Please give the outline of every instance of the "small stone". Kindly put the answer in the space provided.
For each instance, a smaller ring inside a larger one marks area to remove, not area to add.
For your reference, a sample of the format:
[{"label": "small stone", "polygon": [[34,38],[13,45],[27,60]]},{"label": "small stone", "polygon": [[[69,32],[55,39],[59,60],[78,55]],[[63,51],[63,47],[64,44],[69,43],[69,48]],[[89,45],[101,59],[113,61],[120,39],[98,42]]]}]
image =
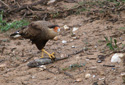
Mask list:
[{"label": "small stone", "polygon": [[67,57],[67,55],[65,54],[61,54],[61,58]]},{"label": "small stone", "polygon": [[74,81],[79,82],[80,82],[84,79],[81,78],[78,78]]},{"label": "small stone", "polygon": [[102,55],[98,55],[98,58],[103,61],[106,57],[107,56]]},{"label": "small stone", "polygon": [[66,25],[65,25],[62,27],[66,30],[69,30],[69,27]]},{"label": "small stone", "polygon": [[77,37],[72,37],[72,39],[77,39]]},{"label": "small stone", "polygon": [[72,47],[73,48],[75,48],[74,44]]},{"label": "small stone", "polygon": [[125,73],[121,73],[121,76],[125,76]]},{"label": "small stone", "polygon": [[104,80],[105,78],[104,76],[103,78],[99,78],[99,80]]},{"label": "small stone", "polygon": [[91,77],[91,74],[87,73],[85,76],[86,80],[87,79]]},{"label": "small stone", "polygon": [[121,53],[116,53],[112,56],[111,61],[112,62],[116,63],[115,62],[121,63],[119,62],[121,62],[121,58],[125,55]]},{"label": "small stone", "polygon": [[6,67],[6,64],[2,64],[1,63],[0,68],[2,68]]},{"label": "small stone", "polygon": [[100,63],[103,61],[99,59],[97,62]]},{"label": "small stone", "polygon": [[59,37],[56,36],[56,38],[55,36],[53,40],[57,41],[58,39],[59,41]]},{"label": "small stone", "polygon": [[115,68],[112,68],[112,70],[115,70]]},{"label": "small stone", "polygon": [[48,5],[53,3],[57,0],[49,0],[47,4],[48,4]]},{"label": "small stone", "polygon": [[75,58],[78,60],[80,60],[80,57],[78,56]]},{"label": "small stone", "polygon": [[93,75],[93,79],[94,78],[97,76]]},{"label": "small stone", "polygon": [[40,67],[39,65],[39,69],[43,71],[44,69],[45,71],[46,67],[45,65],[41,65]]},{"label": "small stone", "polygon": [[74,32],[79,29],[75,27],[74,27],[72,31],[73,32]]},{"label": "small stone", "polygon": [[36,78],[34,77],[36,76],[32,76],[32,79]]},{"label": "small stone", "polygon": [[95,48],[97,48],[96,44],[94,47]]},{"label": "small stone", "polygon": [[66,40],[62,40],[62,43],[65,44],[68,42]]},{"label": "small stone", "polygon": [[83,50],[86,51],[89,49],[87,47],[83,47]]}]

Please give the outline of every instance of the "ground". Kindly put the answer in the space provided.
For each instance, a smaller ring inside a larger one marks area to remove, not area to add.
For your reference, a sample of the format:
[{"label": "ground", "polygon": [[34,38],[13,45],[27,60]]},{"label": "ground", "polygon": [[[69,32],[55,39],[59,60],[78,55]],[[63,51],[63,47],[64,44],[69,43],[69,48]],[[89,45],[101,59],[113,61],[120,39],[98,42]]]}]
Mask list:
[{"label": "ground", "polygon": [[[112,38],[117,40],[117,43],[120,49],[120,53],[121,53],[125,54],[124,52],[125,48],[124,49],[125,41],[125,33],[124,29],[120,29],[124,27],[125,27],[125,11],[123,10],[124,11],[120,11],[120,16],[117,21],[113,22],[103,18],[96,19],[94,15],[88,17],[87,15],[83,14],[73,14],[69,16],[61,18],[57,18],[49,19],[49,21],[58,24],[61,28],[61,32],[58,40],[51,40],[46,44],[45,49],[50,52],[56,52],[55,56],[58,57],[64,57],[68,55],[73,54],[70,58],[52,63],[52,64],[45,65],[47,69],[43,70],[39,67],[34,68],[30,68],[27,66],[28,62],[29,62],[40,57],[42,55],[41,54],[34,44],[33,46],[30,41],[25,39],[15,40],[9,38],[9,35],[15,31],[14,29],[10,30],[6,32],[1,32],[0,35],[0,54],[1,52],[0,59],[0,81],[1,85],[55,85],[124,85],[122,75],[120,75],[125,73],[124,59],[119,63],[112,63],[111,61],[111,57],[116,53],[111,50],[106,46],[107,42],[105,40],[104,36],[109,37],[107,38],[112,37]],[[58,9],[64,8],[66,7],[70,8],[75,5],[75,3],[71,3],[65,2],[61,1],[63,2],[57,2],[56,5],[58,5]],[[105,59],[100,63],[96,62],[99,60],[98,56],[100,55],[104,55]],[[44,7],[44,9],[52,10],[55,10],[53,5],[52,5]],[[23,17],[19,14],[18,13],[17,17],[12,17],[12,15],[6,18],[8,18],[17,19]],[[79,28],[75,31],[75,35],[71,34],[74,27]],[[64,25],[68,25],[69,29],[64,29]],[[108,67],[103,65],[113,65],[112,67]],[[86,74],[92,75],[86,78],[85,76]],[[27,3],[27,4],[32,3],[30,2],[35,0],[30,0]],[[22,0],[21,4],[25,2],[26,3],[26,0]],[[65,39],[66,43],[62,43]],[[79,52],[78,51],[82,50],[80,49],[83,49],[83,51]],[[42,6],[38,6],[37,7],[42,8]],[[32,19],[28,19],[31,20],[32,22]],[[12,1],[14,0],[9,0]],[[76,51],[77,53],[75,54]]]}]

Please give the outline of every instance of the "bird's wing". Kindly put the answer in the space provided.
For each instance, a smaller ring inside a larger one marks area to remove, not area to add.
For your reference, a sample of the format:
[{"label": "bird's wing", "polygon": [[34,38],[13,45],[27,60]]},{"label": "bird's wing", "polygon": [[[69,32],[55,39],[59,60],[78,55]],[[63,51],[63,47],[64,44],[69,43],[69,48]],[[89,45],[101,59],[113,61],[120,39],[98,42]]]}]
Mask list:
[{"label": "bird's wing", "polygon": [[31,24],[24,28],[20,30],[19,34],[25,38],[27,38],[32,39],[32,38],[40,36],[42,38],[44,38],[44,35],[43,37],[39,35],[42,35],[40,34],[45,35],[47,32],[48,26],[52,25],[52,24],[46,21],[34,21],[36,22],[32,22]]}]

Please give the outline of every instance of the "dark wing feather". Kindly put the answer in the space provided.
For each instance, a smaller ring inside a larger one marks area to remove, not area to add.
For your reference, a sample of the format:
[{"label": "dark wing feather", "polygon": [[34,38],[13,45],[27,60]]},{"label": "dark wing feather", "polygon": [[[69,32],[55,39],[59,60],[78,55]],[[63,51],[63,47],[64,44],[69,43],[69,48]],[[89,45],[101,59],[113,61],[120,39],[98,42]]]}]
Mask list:
[{"label": "dark wing feather", "polygon": [[52,25],[52,24],[46,21],[36,21],[34,22],[33,22],[24,29],[21,31],[20,30],[20,35],[24,37],[25,38],[30,39],[32,42],[33,43],[36,45],[39,50],[40,50],[44,47],[47,42],[49,38],[47,38],[48,32],[48,26]]},{"label": "dark wing feather", "polygon": [[48,27],[52,25],[52,24],[46,21],[37,21],[33,22],[24,29],[21,31],[20,32],[21,36],[23,36],[25,38],[32,39],[37,37],[40,38],[45,39],[46,38],[45,35],[47,35],[48,31],[47,33],[48,29]]}]

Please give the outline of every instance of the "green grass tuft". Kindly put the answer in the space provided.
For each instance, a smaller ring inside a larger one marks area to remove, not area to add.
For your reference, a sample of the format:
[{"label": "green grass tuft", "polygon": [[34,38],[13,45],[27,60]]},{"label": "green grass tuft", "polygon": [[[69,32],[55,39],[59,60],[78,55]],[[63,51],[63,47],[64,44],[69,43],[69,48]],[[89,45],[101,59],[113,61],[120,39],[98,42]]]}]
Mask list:
[{"label": "green grass tuft", "polygon": [[109,47],[110,50],[115,51],[117,50],[118,52],[119,48],[117,44],[117,40],[116,39],[112,39],[111,36],[109,40],[108,37],[104,37],[107,43],[106,46]]},{"label": "green grass tuft", "polygon": [[3,12],[1,12],[0,15],[0,30],[3,32],[8,31],[10,29],[17,29],[24,26],[26,26],[30,23],[28,21],[24,20],[15,21],[11,22],[7,22],[4,20],[3,19]]}]

